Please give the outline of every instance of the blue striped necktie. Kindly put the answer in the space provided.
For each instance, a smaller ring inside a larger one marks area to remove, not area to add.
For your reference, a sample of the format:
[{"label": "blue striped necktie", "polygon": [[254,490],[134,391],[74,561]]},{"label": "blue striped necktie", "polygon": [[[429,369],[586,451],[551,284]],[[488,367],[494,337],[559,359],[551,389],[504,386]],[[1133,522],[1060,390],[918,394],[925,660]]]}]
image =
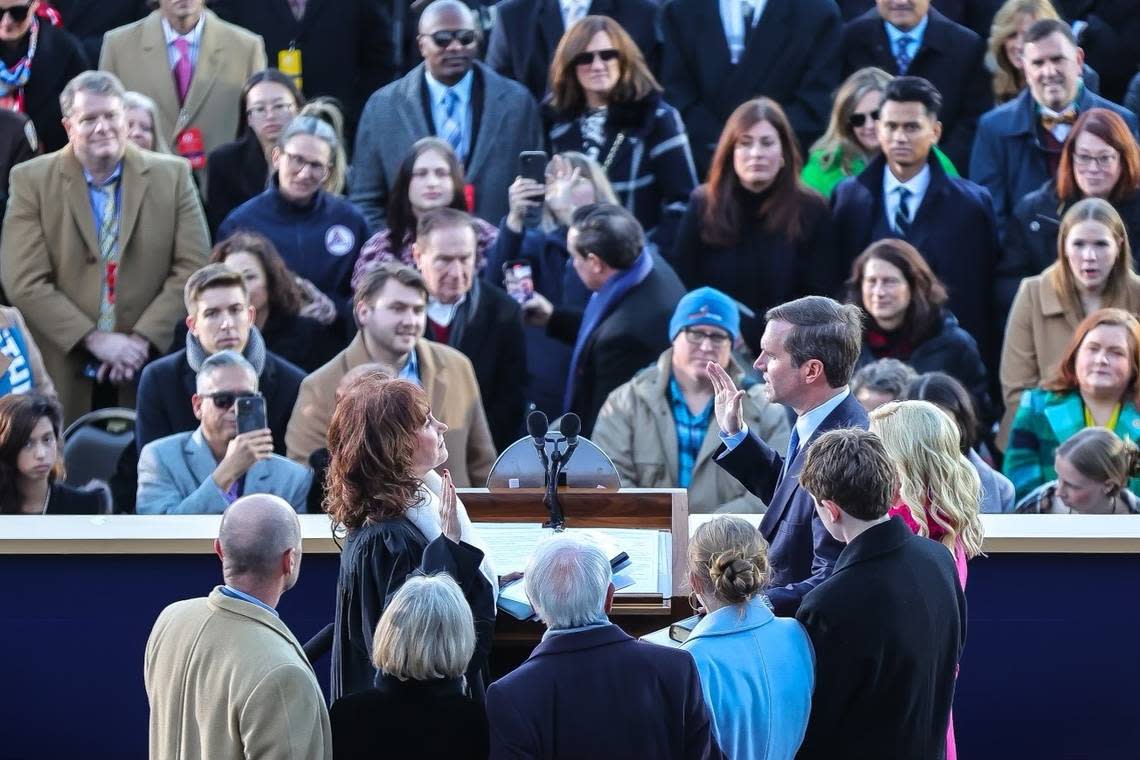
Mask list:
[{"label": "blue striped necktie", "polygon": [[445,119],[443,124],[441,137],[449,143],[461,161],[465,161],[466,157],[463,150],[463,133],[459,118],[459,96],[451,89],[447,89],[442,100]]},{"label": "blue striped necktie", "polygon": [[898,204],[894,218],[894,224],[895,230],[900,238],[904,239],[908,238],[911,230],[912,221],[908,204],[908,200],[912,194],[910,190],[904,186],[899,186],[896,191],[898,195]]},{"label": "blue striped necktie", "polygon": [[898,75],[905,75],[912,61],[912,58],[909,52],[909,45],[914,42],[914,38],[908,35],[904,35],[899,38],[897,52],[895,57],[898,70]]}]

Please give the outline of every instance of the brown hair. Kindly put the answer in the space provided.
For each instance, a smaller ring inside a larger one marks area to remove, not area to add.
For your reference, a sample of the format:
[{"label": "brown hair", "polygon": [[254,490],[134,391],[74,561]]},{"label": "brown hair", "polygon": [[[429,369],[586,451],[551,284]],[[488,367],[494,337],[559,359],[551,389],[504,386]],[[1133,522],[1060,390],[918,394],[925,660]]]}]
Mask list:
[{"label": "brown hair", "polygon": [[892,78],[888,72],[876,67],[865,67],[854,72],[843,82],[835,96],[827,130],[811,147],[812,152],[821,151],[820,161],[823,169],[830,170],[837,164],[845,175],[852,175],[855,162],[865,156],[866,150],[859,142],[850,123],[850,119],[860,101],[868,94],[876,92],[882,95]]},{"label": "brown hair", "polygon": [[1056,190],[1061,202],[1070,202],[1081,198],[1083,194],[1076,182],[1073,156],[1077,137],[1084,131],[1094,135],[1112,147],[1119,155],[1121,173],[1107,200],[1114,204],[1131,199],[1140,187],[1140,148],[1123,118],[1111,110],[1103,108],[1093,108],[1081,115],[1063,144],[1056,176]]},{"label": "brown hair", "polygon": [[287,266],[271,241],[266,237],[258,233],[247,231],[239,231],[215,245],[210,254],[210,262],[224,264],[227,257],[240,253],[246,253],[252,255],[259,260],[265,273],[267,300],[270,313],[280,315],[295,316],[300,310],[302,302],[301,290]]},{"label": "brown hair", "polygon": [[51,483],[64,478],[61,431],[62,427],[62,409],[55,400],[36,394],[10,394],[0,398],[0,514],[18,514],[21,510],[21,497],[18,487],[19,476],[17,461],[19,454],[29,440],[36,425],[45,417],[50,421],[59,447],[55,463],[47,479]]},{"label": "brown hair", "polygon": [[330,458],[324,506],[333,521],[351,530],[359,528],[369,519],[376,521],[401,517],[415,502],[422,483],[413,470],[417,433],[426,423],[430,410],[427,396],[419,386],[404,380],[386,380],[374,375],[366,375],[351,386],[336,403],[328,434]]},{"label": "brown hair", "polygon": [[817,501],[833,501],[846,513],[856,519],[866,521],[878,519],[886,514],[898,490],[899,480],[895,464],[891,461],[881,440],[874,434],[864,429],[848,428],[826,432],[814,441],[807,449],[799,481],[803,488]]},{"label": "brown hair", "polygon": [[1118,308],[1104,308],[1090,314],[1077,326],[1052,378],[1041,385],[1044,389],[1056,392],[1065,392],[1080,388],[1076,372],[1076,362],[1080,347],[1090,332],[1098,326],[1114,326],[1123,328],[1128,335],[1129,349],[1130,378],[1124,397],[1140,408],[1140,383],[1136,382],[1140,374],[1140,321],[1126,310]]},{"label": "brown hair", "polygon": [[240,273],[222,263],[210,263],[194,272],[188,278],[184,287],[184,304],[187,312],[192,315],[195,313],[195,306],[202,293],[210,289],[225,287],[239,287],[244,295],[248,300],[248,290],[243,277]]},{"label": "brown hair", "polygon": [[942,308],[949,298],[945,287],[933,272],[918,250],[904,240],[889,238],[874,242],[855,259],[847,285],[848,291],[848,303],[858,304],[865,316],[865,324],[871,325],[873,321],[863,301],[861,288],[864,270],[868,262],[874,259],[882,260],[900,270],[910,290],[910,299],[903,325],[906,338],[913,347],[936,334],[940,330],[942,318]]},{"label": "brown hair", "polygon": [[416,161],[424,154],[430,152],[438,153],[448,165],[452,181],[453,196],[449,208],[467,212],[466,198],[464,190],[465,180],[464,168],[451,146],[445,141],[435,137],[425,137],[415,142],[400,166],[393,184],[387,208],[387,221],[391,245],[396,249],[416,239],[417,220],[409,199],[409,191]]},{"label": "brown hair", "polygon": [[767,553],[767,543],[756,528],[739,517],[720,516],[699,526],[688,544],[688,570],[699,579],[704,587],[718,599],[730,604],[743,604],[762,591],[769,572]]},{"label": "brown hair", "polygon": [[[801,183],[802,160],[795,135],[781,107],[772,99],[761,97],[742,104],[730,116],[722,132],[712,160],[704,190],[708,201],[701,219],[701,240],[710,245],[734,245],[739,238],[741,222],[746,213],[763,220],[765,232],[783,234],[794,243],[802,233],[802,213],[805,203],[812,201],[823,204],[822,197]],[[783,157],[783,163],[762,203],[754,209],[742,208],[738,193],[742,186],[734,168],[734,152],[741,135],[761,121],[769,122],[778,133]]]},{"label": "brown hair", "polygon": [[384,286],[388,280],[393,279],[400,283],[418,290],[423,294],[424,298],[428,299],[428,291],[426,283],[421,274],[415,269],[402,263],[392,262],[383,262],[375,268],[365,273],[357,286],[353,300],[354,313],[363,304],[371,304],[375,299],[376,295]]},{"label": "brown hair", "polygon": [[1132,256],[1126,228],[1118,212],[1108,201],[1096,198],[1086,198],[1076,203],[1066,211],[1060,223],[1057,239],[1058,260],[1048,273],[1049,283],[1057,292],[1062,303],[1066,308],[1079,313],[1081,309],[1077,288],[1065,252],[1065,247],[1068,236],[1073,227],[1082,222],[1095,221],[1107,227],[1117,243],[1118,255],[1109,273],[1102,296],[1102,302],[1112,304],[1120,303],[1126,298],[1129,275],[1133,272]]},{"label": "brown hair", "polygon": [[639,101],[656,92],[661,92],[662,88],[649,69],[637,44],[618,22],[606,16],[589,15],[576,22],[563,35],[555,51],[550,68],[551,103],[556,110],[569,114],[578,114],[586,109],[586,98],[577,77],[574,59],[586,50],[592,38],[601,31],[608,35],[619,54],[619,78],[609,97],[609,103],[626,103]]},{"label": "brown hair", "polygon": [[1016,97],[1025,86],[1024,74],[1015,67],[1005,54],[1004,44],[1007,39],[1017,33],[1018,19],[1019,15],[1029,15],[1036,20],[1060,18],[1050,0],[1007,0],[994,15],[988,42],[989,56],[994,63],[993,88],[996,102],[1000,104]]}]

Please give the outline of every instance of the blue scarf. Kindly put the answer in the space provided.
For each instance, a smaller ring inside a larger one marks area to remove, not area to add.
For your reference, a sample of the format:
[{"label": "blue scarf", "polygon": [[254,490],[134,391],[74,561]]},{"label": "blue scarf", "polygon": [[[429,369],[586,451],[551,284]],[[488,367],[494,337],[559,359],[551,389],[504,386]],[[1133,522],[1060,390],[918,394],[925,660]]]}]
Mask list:
[{"label": "blue scarf", "polygon": [[38,46],[39,24],[37,19],[32,20],[29,48],[27,54],[23,57],[10,69],[0,62],[0,97],[9,96],[13,90],[18,90],[24,87],[30,79],[32,63]]},{"label": "blue scarf", "polygon": [[564,410],[569,411],[574,395],[578,365],[585,347],[596,329],[627,293],[646,279],[653,269],[654,265],[652,255],[644,249],[631,267],[611,277],[599,290],[592,294],[586,306],[571,358],[563,404]]}]

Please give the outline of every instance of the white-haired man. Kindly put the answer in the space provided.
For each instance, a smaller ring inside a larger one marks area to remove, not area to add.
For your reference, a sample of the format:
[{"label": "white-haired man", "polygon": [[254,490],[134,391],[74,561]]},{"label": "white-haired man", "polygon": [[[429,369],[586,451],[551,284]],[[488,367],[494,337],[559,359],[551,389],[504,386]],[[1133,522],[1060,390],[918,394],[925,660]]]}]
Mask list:
[{"label": "white-haired man", "polygon": [[490,686],[487,696],[492,758],[525,757],[627,757],[720,758],[694,662],[687,653],[636,641],[607,619],[614,595],[610,562],[598,547],[561,535],[538,546],[524,575],[527,595],[548,630],[526,663]]}]

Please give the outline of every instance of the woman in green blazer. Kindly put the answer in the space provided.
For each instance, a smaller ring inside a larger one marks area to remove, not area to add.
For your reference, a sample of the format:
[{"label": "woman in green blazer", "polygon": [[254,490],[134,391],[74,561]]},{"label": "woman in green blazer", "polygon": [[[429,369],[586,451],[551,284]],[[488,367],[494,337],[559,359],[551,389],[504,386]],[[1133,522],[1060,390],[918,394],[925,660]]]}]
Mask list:
[{"label": "woman in green blazer", "polygon": [[[859,174],[880,150],[877,132],[877,121],[884,90],[893,77],[880,68],[869,67],[853,72],[841,86],[836,95],[827,131],[812,147],[807,161],[801,173],[802,182],[828,198],[836,186],[845,178]],[[936,147],[934,151],[942,167],[949,176],[959,176],[950,159]]]},{"label": "woman in green blazer", "polygon": [[[1004,472],[1013,483],[1019,500],[1041,485],[1057,478],[1054,462],[1055,449],[1083,428],[1098,426],[1110,429],[1123,439],[1137,441],[1140,437],[1140,323],[1129,311],[1106,307],[1091,314],[1078,326],[1054,377],[1041,387],[1025,391],[1014,419],[1003,466]],[[1128,487],[1135,491],[1140,485],[1140,478],[1132,478]]]}]

